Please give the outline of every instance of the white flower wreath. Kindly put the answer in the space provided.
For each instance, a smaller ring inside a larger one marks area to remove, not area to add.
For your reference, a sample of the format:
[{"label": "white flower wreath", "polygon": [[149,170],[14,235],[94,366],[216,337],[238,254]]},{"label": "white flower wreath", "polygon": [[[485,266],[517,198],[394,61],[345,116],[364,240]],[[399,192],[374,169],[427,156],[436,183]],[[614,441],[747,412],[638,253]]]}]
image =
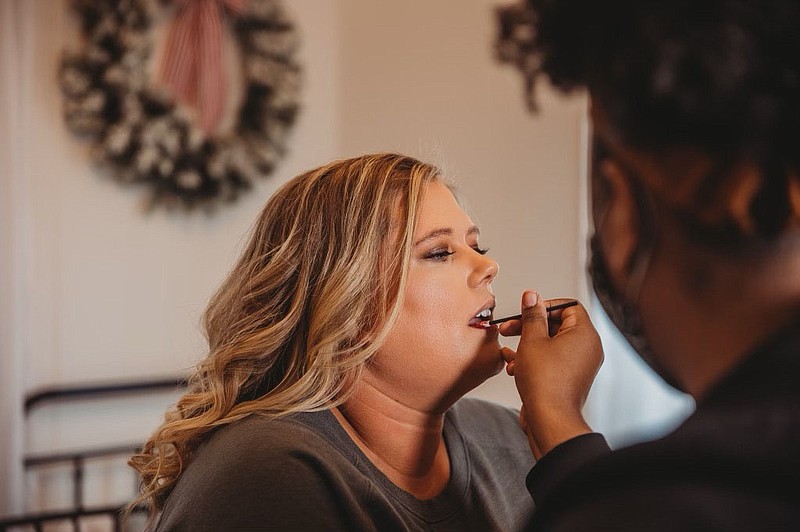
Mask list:
[{"label": "white flower wreath", "polygon": [[232,24],[242,55],[245,93],[232,132],[225,135],[208,134],[198,125],[186,107],[178,103],[163,89],[149,82],[146,65],[152,49],[150,31],[156,6],[152,0],[72,0],[80,19],[85,42],[81,52],[65,56],[61,63],[60,82],[65,98],[65,119],[72,132],[89,136],[95,140],[94,156],[100,163],[110,166],[116,179],[124,183],[140,183],[151,189],[147,207],[211,208],[218,204],[233,201],[258,178],[269,174],[284,153],[286,137],[299,109],[300,69],[294,58],[300,40],[277,0],[248,0],[245,9]]}]

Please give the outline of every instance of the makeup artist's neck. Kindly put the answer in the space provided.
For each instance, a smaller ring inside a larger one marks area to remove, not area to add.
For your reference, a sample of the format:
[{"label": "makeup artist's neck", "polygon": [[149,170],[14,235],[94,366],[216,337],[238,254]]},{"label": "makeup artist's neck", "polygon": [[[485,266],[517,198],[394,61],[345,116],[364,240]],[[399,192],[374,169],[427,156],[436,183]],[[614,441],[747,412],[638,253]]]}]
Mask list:
[{"label": "makeup artist's neck", "polygon": [[354,441],[371,461],[394,483],[419,499],[432,498],[444,489],[449,479],[450,471],[449,459],[443,437],[444,415],[423,412],[396,400],[367,382],[362,382],[357,391],[346,403],[334,411],[336,417]]}]

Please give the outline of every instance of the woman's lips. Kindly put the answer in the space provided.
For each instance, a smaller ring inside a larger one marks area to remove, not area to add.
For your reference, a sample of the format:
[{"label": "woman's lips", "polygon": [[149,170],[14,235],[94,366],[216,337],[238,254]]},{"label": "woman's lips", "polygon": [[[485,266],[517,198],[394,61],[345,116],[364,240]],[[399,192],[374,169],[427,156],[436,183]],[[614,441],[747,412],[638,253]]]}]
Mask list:
[{"label": "woman's lips", "polygon": [[494,308],[496,303],[496,299],[492,296],[488,300],[484,302],[482,306],[478,308],[468,322],[468,325],[475,328],[484,329],[491,327],[488,323],[488,321],[492,320]]},{"label": "woman's lips", "polygon": [[495,328],[497,327],[492,325],[488,322],[492,319],[491,315],[487,318],[480,317],[482,318],[475,317],[470,320],[468,324],[471,327],[479,329],[486,329]]}]

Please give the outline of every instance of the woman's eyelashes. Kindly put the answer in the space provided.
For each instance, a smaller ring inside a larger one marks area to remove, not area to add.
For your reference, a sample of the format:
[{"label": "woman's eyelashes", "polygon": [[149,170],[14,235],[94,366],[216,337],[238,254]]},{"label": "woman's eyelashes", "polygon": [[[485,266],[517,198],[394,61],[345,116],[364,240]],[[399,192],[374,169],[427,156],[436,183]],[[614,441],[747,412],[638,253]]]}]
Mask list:
[{"label": "woman's eyelashes", "polygon": [[455,253],[447,248],[438,248],[427,252],[423,257],[428,260],[439,261],[443,262],[447,260],[449,256]]},{"label": "woman's eyelashes", "polygon": [[[449,257],[455,253],[450,247],[441,247],[429,251],[424,255],[424,259],[443,262],[448,260]],[[488,248],[482,248],[477,245],[470,246],[472,250],[481,255],[487,254],[489,250]]]}]

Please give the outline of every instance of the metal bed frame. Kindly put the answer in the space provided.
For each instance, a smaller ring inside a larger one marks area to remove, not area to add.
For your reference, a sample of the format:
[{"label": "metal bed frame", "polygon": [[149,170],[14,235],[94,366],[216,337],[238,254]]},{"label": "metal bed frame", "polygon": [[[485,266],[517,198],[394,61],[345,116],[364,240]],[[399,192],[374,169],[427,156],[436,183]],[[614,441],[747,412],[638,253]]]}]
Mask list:
[{"label": "metal bed frame", "polygon": [[[41,468],[60,464],[69,466],[71,470],[72,500],[70,508],[54,511],[30,512],[16,516],[0,516],[0,531],[4,532],[31,531],[39,532],[58,524],[70,524],[73,531],[80,531],[83,519],[90,517],[106,516],[109,524],[108,531],[121,532],[125,527],[123,512],[125,505],[101,506],[87,507],[84,502],[84,475],[87,463],[94,460],[112,457],[129,456],[140,448],[141,443],[127,444],[94,448],[72,452],[42,453],[23,456],[23,466],[25,473]],[[46,403],[61,403],[77,399],[101,399],[111,397],[125,397],[151,393],[160,393],[179,390],[186,387],[187,381],[182,377],[178,377],[126,383],[49,388],[27,395],[24,404],[24,411],[26,420],[34,409]],[[145,513],[144,507],[133,508],[131,515]],[[138,478],[136,484],[132,494],[138,490]]]}]

